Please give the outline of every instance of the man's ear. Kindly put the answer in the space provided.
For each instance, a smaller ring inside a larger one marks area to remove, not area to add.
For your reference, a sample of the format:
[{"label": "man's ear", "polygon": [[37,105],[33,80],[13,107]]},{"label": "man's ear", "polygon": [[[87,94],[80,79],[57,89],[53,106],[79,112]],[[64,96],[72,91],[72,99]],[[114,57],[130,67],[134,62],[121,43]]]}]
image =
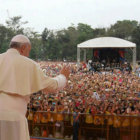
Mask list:
[{"label": "man's ear", "polygon": [[25,45],[22,45],[20,50],[21,52],[22,53],[23,53],[26,47]]}]

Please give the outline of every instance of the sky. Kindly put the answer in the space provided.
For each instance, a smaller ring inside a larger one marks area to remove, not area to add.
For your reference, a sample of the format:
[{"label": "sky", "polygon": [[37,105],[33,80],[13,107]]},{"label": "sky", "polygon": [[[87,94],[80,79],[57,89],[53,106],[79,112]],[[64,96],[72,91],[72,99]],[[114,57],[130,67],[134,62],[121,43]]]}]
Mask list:
[{"label": "sky", "polygon": [[78,23],[84,23],[89,25],[93,28],[109,27],[112,24],[116,23],[116,21],[121,20],[127,19],[130,20],[136,20],[140,22],[140,0],[0,0],[0,24],[2,24],[6,25],[5,22],[8,18],[8,17],[21,16],[22,16],[22,21],[28,21],[28,24],[25,26],[31,28],[35,30],[35,31],[42,32],[44,28],[46,28],[54,30],[59,30],[65,28],[66,28],[72,24],[74,24],[76,27]]}]

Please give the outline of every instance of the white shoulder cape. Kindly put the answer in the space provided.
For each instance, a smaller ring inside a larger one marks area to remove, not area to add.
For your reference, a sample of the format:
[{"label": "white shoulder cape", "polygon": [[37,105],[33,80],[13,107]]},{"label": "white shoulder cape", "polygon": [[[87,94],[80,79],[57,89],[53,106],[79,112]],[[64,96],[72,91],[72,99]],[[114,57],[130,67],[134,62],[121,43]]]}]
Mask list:
[{"label": "white shoulder cape", "polygon": [[64,87],[66,83],[66,79],[63,75],[63,78],[59,76],[57,78],[53,78],[55,79],[45,76],[45,75],[42,70],[37,63],[30,59],[19,54],[19,52],[15,49],[9,49],[8,51],[2,54],[0,54],[0,91],[2,91],[6,93],[23,95],[23,96],[31,94],[43,89],[49,90],[51,89],[56,90],[59,86],[60,85],[59,81],[63,81],[64,79],[63,86],[61,84],[61,87]]}]

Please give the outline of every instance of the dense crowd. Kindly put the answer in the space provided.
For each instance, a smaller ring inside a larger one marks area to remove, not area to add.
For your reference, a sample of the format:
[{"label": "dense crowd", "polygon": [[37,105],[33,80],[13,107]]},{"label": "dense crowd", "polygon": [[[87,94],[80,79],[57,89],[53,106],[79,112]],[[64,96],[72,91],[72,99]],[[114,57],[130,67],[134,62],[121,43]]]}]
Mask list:
[{"label": "dense crowd", "polygon": [[58,75],[63,65],[69,65],[71,69],[71,73],[66,87],[63,90],[56,93],[50,93],[46,94],[42,92],[34,93],[31,97],[31,101],[28,107],[29,110],[38,111],[42,111],[61,112],[61,113],[65,112],[69,113],[76,112],[82,113],[101,114],[107,114],[130,115],[140,115],[140,78],[132,72],[126,71],[122,71],[118,69],[111,70],[106,72],[104,71],[96,72],[92,71],[88,71],[86,63],[81,63],[79,70],[76,63],[52,62],[39,62],[39,64],[43,70],[44,74],[54,77],[54,76]]}]

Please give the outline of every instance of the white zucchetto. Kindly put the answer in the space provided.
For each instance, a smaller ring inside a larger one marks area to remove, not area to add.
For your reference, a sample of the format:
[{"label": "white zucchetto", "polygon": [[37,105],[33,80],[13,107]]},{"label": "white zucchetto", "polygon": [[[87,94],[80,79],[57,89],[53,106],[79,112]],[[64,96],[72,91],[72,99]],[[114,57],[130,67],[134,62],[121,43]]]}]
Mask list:
[{"label": "white zucchetto", "polygon": [[25,43],[29,43],[30,45],[30,41],[26,36],[22,35],[17,35],[13,37],[11,41],[12,42]]}]

